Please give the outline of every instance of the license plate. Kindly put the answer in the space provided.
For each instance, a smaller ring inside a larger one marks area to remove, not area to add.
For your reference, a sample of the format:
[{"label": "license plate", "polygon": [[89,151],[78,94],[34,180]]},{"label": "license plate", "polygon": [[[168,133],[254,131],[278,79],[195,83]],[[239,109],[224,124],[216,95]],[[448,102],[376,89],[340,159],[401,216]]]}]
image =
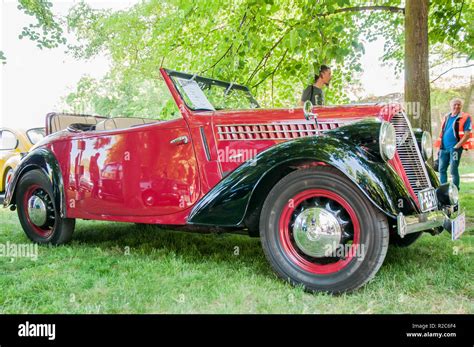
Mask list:
[{"label": "license plate", "polygon": [[451,227],[452,239],[453,241],[457,239],[464,233],[465,229],[465,214],[464,212],[459,215],[453,220],[451,222]]},{"label": "license plate", "polygon": [[428,188],[418,193],[418,199],[420,204],[420,208],[422,212],[424,212],[432,210],[436,208],[437,208],[438,203],[435,189],[433,188]]}]

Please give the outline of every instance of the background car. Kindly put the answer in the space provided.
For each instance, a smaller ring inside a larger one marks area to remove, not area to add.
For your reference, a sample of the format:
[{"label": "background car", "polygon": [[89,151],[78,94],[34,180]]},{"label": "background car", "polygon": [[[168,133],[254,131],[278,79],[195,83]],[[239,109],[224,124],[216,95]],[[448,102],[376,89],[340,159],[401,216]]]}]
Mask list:
[{"label": "background car", "polygon": [[14,170],[20,161],[23,153],[27,153],[31,147],[45,137],[45,128],[33,128],[26,130],[22,129],[0,128],[0,192],[5,191],[7,185],[10,181],[13,175]]}]

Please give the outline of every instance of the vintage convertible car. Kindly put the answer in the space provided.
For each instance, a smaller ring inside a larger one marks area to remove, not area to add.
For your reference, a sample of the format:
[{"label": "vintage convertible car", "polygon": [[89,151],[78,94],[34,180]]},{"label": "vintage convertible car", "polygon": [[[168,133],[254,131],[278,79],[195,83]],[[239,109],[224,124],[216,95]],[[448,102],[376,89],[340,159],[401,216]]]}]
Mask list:
[{"label": "vintage convertible car", "polygon": [[261,109],[246,87],[239,85],[161,68],[163,86],[167,87],[176,105],[176,111],[167,119],[111,118],[51,113],[47,117],[47,136],[22,160],[7,191],[4,205],[17,210],[20,222],[27,236],[36,243],[61,244],[70,241],[77,218],[153,224],[193,231],[243,231],[260,238],[265,255],[275,272],[283,279],[312,291],[338,293],[356,289],[371,279],[382,265],[389,243],[401,246],[411,245],[424,230],[434,235],[448,229],[456,239],[465,229],[464,215],[459,209],[457,188],[451,184],[442,185],[427,162],[433,153],[430,134],[413,130],[401,106],[394,104],[356,105],[314,108],[308,102],[303,109]]}]

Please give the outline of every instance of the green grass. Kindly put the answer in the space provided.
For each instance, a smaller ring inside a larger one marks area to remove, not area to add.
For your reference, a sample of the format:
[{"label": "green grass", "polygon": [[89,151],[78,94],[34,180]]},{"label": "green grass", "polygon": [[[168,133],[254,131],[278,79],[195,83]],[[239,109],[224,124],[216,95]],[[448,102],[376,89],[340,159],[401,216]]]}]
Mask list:
[{"label": "green grass", "polygon": [[[28,258],[0,258],[0,313],[470,313],[474,313],[474,285],[472,276],[474,265],[474,183],[462,185],[462,203],[467,209],[469,229],[460,240],[452,242],[447,232],[435,237],[425,233],[412,247],[402,249],[390,248],[384,263],[374,280],[356,292],[338,296],[305,293],[301,288],[294,288],[277,278],[272,272],[262,252],[259,240],[239,235],[195,234],[127,224],[89,221],[78,221],[72,243],[58,247],[39,246],[38,260],[34,261]],[[20,226],[16,213],[1,209],[0,244],[13,243],[29,243]]]},{"label": "green grass", "polygon": [[469,150],[471,151],[464,151],[462,155],[461,160],[459,167],[459,171],[461,175],[470,174],[474,174],[474,150]]}]

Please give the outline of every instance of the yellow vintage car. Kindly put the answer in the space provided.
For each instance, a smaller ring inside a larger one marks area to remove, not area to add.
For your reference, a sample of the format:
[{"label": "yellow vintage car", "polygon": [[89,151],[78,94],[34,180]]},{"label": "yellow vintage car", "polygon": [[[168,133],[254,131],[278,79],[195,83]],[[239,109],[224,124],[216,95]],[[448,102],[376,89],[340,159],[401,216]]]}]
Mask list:
[{"label": "yellow vintage car", "polygon": [[27,153],[31,147],[45,136],[45,128],[33,128],[26,130],[22,129],[0,128],[0,192],[5,191],[7,185],[10,181],[13,175],[14,170],[18,164],[23,154]]}]

